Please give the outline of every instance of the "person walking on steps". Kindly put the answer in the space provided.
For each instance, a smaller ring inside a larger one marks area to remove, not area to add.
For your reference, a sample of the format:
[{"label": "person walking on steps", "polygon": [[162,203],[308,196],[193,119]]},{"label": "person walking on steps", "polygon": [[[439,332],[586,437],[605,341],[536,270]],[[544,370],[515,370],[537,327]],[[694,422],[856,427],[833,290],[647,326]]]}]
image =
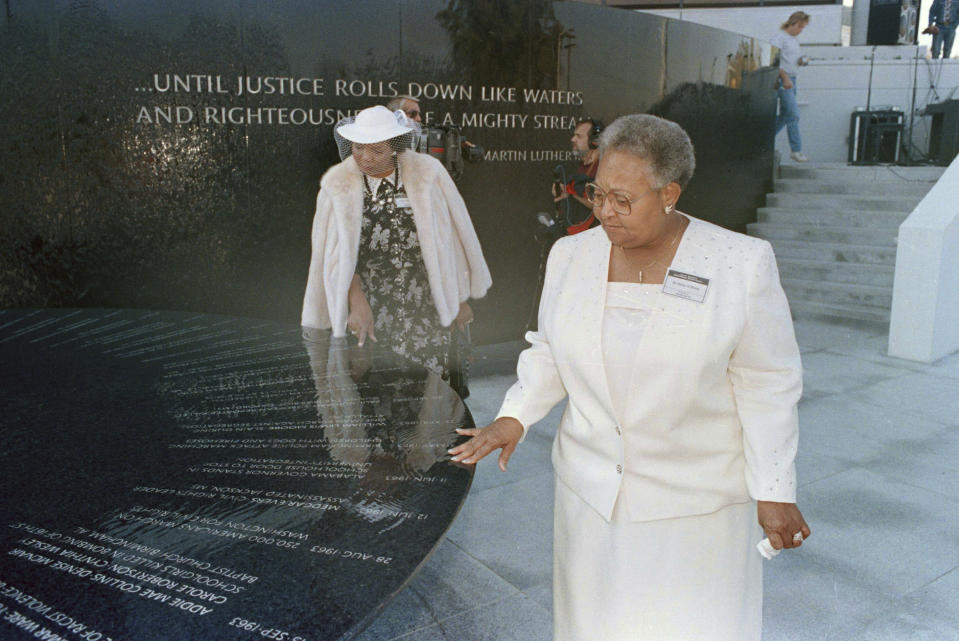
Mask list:
[{"label": "person walking on steps", "polygon": [[807,64],[800,52],[800,45],[797,37],[810,22],[810,15],[801,11],[796,11],[790,15],[787,21],[781,25],[780,29],[770,40],[771,44],[779,50],[779,76],[777,82],[779,108],[776,123],[776,134],[786,127],[791,152],[790,156],[793,161],[805,163],[809,159],[802,151],[802,145],[799,127],[799,113],[797,99],[797,81],[798,67]]}]

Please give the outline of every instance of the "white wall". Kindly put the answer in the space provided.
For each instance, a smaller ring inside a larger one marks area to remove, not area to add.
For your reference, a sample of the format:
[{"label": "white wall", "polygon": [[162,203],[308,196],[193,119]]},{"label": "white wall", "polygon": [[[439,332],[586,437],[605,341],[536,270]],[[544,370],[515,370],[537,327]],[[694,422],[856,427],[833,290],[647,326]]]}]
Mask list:
[{"label": "white wall", "polygon": [[[685,20],[758,38],[768,40],[791,13],[798,10],[804,11],[811,16],[811,21],[800,36],[800,41],[806,45],[867,45],[870,0],[843,0],[842,4],[820,5],[786,5],[771,7],[746,7],[679,9],[650,9],[641,11],[675,19]],[[917,29],[918,45],[931,49],[932,36],[920,33],[928,23],[928,13],[933,0],[921,0]],[[952,51],[953,58],[959,58],[959,42]]]},{"label": "white wall", "polygon": [[[912,159],[926,155],[931,120],[921,115],[923,106],[952,97],[959,99],[959,57],[947,61],[927,59],[930,36],[920,34],[918,46],[837,46],[842,40],[844,10],[846,15],[847,29],[851,26],[854,39],[865,40],[869,0],[845,0],[845,5],[789,5],[768,7],[648,10],[644,12],[693,22],[767,40],[793,10],[804,10],[813,17],[799,38],[810,65],[801,69],[798,81],[803,151],[814,162],[843,162],[847,161],[850,118],[856,108],[894,106],[904,111],[905,132],[912,140]],[[789,152],[787,137],[784,130],[776,139],[776,148],[787,163]],[[929,1],[921,3],[920,30],[927,22]],[[959,42],[952,53],[959,56]]]},{"label": "white wall", "polygon": [[804,11],[811,16],[811,21],[800,36],[800,41],[804,43],[841,45],[842,5],[834,4],[830,5],[787,5],[768,7],[686,9],[640,10],[643,12],[692,22],[733,32],[768,41],[793,12],[799,10]]},{"label": "white wall", "polygon": [[899,228],[896,265],[889,340],[889,355],[928,363],[959,350],[959,157],[953,162],[933,188]]},{"label": "white wall", "polygon": [[[896,107],[904,113],[904,135],[911,142],[914,161],[927,153],[931,118],[921,115],[925,105],[959,97],[959,60],[928,60],[929,36],[920,36],[919,46],[833,46],[845,40],[864,41],[868,14],[868,1],[857,0],[851,13],[847,0],[845,34],[842,28],[842,5],[731,9],[657,10],[648,12],[681,19],[767,40],[789,13],[800,8],[814,17],[799,38],[810,64],[801,69],[797,83],[804,153],[814,162],[847,162],[851,113],[860,108]],[[888,349],[891,356],[929,363],[959,350],[959,161],[958,157],[899,229],[895,278]],[[785,130],[777,137],[776,146],[785,162],[790,162]],[[929,2],[923,2],[920,29],[926,25]]]},{"label": "white wall", "polygon": [[[959,59],[931,60],[926,58],[925,46],[838,47],[826,46],[803,46],[803,52],[809,59],[809,65],[801,69],[797,81],[803,151],[813,162],[845,162],[848,157],[848,140],[851,115],[856,108],[894,106],[905,112],[905,134],[912,133],[914,158],[924,155],[928,149],[928,138],[931,119],[918,114],[926,104],[939,102],[949,97],[959,98]],[[776,148],[787,163],[789,151],[786,132],[782,131],[776,141]]]}]

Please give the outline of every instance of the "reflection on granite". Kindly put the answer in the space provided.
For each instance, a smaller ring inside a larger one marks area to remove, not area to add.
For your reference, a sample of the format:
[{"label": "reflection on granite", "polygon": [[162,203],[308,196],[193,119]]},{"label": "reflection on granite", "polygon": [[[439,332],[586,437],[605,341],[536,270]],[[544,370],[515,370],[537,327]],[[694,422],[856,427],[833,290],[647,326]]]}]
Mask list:
[{"label": "reflection on granite", "polygon": [[458,396],[436,376],[391,354],[366,350],[323,335],[301,338],[299,326],[221,316],[151,310],[0,310],[0,470],[0,639],[28,639],[45,630],[69,639],[266,639],[296,640],[349,639],[363,629],[433,550],[453,520],[471,484],[472,468],[450,462],[445,452],[457,440],[456,427],[472,427],[472,419]]}]

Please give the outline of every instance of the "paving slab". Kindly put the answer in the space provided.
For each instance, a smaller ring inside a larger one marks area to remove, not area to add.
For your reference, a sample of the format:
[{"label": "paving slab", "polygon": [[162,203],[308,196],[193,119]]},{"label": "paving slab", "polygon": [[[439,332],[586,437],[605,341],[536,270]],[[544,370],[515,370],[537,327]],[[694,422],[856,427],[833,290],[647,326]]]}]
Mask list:
[{"label": "paving slab", "polygon": [[488,605],[519,594],[518,590],[495,573],[449,541],[444,541],[408,585],[385,609],[375,622],[359,637],[358,641],[399,638],[414,632],[434,626],[440,621],[482,606]]},{"label": "paving slab", "polygon": [[794,322],[795,333],[801,352],[815,351],[826,348],[852,344],[857,345],[868,340],[888,336],[888,325],[880,323],[851,322],[847,320],[835,319],[799,319]]},{"label": "paving slab", "polygon": [[829,397],[807,400],[800,403],[800,451],[828,456],[850,464],[862,465],[882,460],[898,461],[900,453],[913,441],[924,441],[941,433],[945,426],[933,419],[916,416],[903,409],[884,407],[838,394]]},{"label": "paving slab", "polygon": [[872,588],[811,560],[808,552],[818,544],[818,535],[815,530],[812,538],[797,551],[783,553],[764,564],[764,616],[763,641],[846,641],[895,605],[896,599],[876,593]]},{"label": "paving slab", "polygon": [[438,638],[447,641],[550,641],[552,637],[552,628],[550,614],[527,596],[521,594],[515,597],[510,597],[488,606],[480,607],[442,621],[431,629],[426,629],[411,637],[402,637],[402,641],[433,641]]},{"label": "paving slab", "polygon": [[928,373],[911,373],[891,380],[886,380],[863,387],[851,393],[850,398],[859,399],[878,406],[909,411],[919,416],[939,421],[948,426],[959,426],[959,386],[954,378]]},{"label": "paving slab", "polygon": [[447,534],[448,539],[520,590],[550,582],[552,569],[553,477],[551,472],[512,483],[504,487],[496,487],[470,494],[459,515]]},{"label": "paving slab", "polygon": [[955,569],[933,582],[895,602],[887,611],[864,627],[860,633],[850,637],[851,641],[959,641],[959,569]]},{"label": "paving slab", "polygon": [[803,382],[803,397],[808,398],[847,393],[855,390],[910,374],[913,370],[897,365],[886,365],[848,357],[826,350],[802,353],[802,362],[804,371]]},{"label": "paving slab", "polygon": [[959,562],[959,537],[954,536],[959,524],[959,500],[893,480],[861,467],[854,468],[803,488],[802,498],[803,512],[813,532],[812,539],[802,547],[802,553],[827,571],[857,584],[868,586],[878,598],[899,598],[925,586],[956,567]]}]

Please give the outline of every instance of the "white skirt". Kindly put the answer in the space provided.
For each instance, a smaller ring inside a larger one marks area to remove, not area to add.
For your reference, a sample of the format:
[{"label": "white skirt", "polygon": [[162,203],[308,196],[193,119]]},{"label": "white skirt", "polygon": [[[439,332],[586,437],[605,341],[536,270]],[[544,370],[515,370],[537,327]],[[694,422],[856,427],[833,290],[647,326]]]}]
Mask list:
[{"label": "white skirt", "polygon": [[755,502],[732,505],[710,514],[642,522],[629,522],[622,493],[616,503],[612,522],[608,522],[556,477],[554,522],[553,641],[760,641],[762,625],[762,558],[754,546],[763,536],[757,521]]}]

